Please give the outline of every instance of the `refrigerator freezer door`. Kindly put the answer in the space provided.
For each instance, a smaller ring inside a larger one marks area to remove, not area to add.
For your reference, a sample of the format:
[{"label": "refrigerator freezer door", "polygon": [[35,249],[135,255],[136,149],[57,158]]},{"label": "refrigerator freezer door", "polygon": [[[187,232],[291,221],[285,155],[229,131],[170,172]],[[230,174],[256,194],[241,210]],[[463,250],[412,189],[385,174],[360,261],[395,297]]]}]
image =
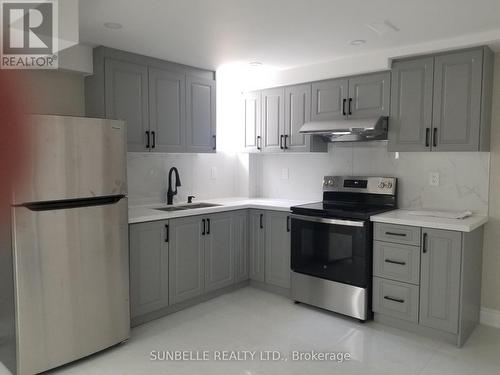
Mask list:
[{"label": "refrigerator freezer door", "polygon": [[125,123],[121,121],[76,117],[44,115],[34,115],[28,117],[28,146],[23,154],[26,158],[23,168],[24,177],[16,185],[14,191],[14,204],[32,202],[83,198],[99,196],[126,195],[127,178],[126,173],[126,130]]},{"label": "refrigerator freezer door", "polygon": [[15,297],[17,314],[16,321],[18,374],[32,374],[44,371],[88,355],[123,341],[129,337],[130,316],[129,307],[129,272],[127,198],[123,198],[119,202],[106,205],[42,211],[33,211],[25,207],[13,207],[14,274],[16,286]]}]

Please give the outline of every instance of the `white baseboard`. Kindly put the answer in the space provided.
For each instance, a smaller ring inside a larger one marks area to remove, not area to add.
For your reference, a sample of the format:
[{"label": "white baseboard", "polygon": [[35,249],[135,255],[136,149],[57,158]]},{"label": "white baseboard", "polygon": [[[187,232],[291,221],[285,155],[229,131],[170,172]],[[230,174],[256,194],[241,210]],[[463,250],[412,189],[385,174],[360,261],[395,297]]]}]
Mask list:
[{"label": "white baseboard", "polygon": [[487,308],[481,308],[480,315],[480,323],[482,324],[491,326],[496,328],[500,328],[500,311]]}]

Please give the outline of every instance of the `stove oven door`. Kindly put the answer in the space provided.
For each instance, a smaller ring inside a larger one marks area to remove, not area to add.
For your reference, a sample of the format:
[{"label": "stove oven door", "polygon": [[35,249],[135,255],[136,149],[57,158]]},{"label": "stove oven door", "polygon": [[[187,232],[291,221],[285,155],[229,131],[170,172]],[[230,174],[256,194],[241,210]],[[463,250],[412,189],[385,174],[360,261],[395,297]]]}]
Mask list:
[{"label": "stove oven door", "polygon": [[371,271],[372,248],[371,243],[371,225],[370,221],[335,219],[298,215],[291,215],[291,267],[293,271],[304,274],[364,288],[368,287]]}]

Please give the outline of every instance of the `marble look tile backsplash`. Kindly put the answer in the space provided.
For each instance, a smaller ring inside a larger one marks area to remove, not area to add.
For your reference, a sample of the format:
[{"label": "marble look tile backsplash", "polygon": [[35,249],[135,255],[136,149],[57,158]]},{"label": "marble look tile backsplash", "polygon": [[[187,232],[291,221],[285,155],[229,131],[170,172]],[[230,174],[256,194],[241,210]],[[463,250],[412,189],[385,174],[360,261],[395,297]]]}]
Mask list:
[{"label": "marble look tile backsplash", "polygon": [[[458,210],[467,209],[479,214],[488,214],[489,172],[490,154],[475,152],[442,152],[400,153],[397,160],[395,153],[388,152],[385,143],[381,142],[363,144],[331,144],[328,154],[272,154],[250,155],[250,191],[253,197],[302,199],[314,201],[322,198],[322,176],[327,175],[348,175],[363,176],[380,175],[398,177],[399,207],[404,208],[416,208]],[[440,176],[440,186],[429,186],[429,172],[438,172]]]}]

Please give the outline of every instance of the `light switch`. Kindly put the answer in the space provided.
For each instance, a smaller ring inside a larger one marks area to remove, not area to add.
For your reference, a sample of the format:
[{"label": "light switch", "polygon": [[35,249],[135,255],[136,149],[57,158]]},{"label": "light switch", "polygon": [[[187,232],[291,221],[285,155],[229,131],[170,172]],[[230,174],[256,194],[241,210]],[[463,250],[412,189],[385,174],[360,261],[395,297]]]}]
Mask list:
[{"label": "light switch", "polygon": [[289,169],[287,168],[282,168],[281,173],[281,179],[286,180],[290,179],[289,178]]},{"label": "light switch", "polygon": [[435,186],[435,187],[439,186],[440,181],[440,177],[439,172],[430,172],[429,177],[429,185],[431,186]]},{"label": "light switch", "polygon": [[211,167],[211,173],[210,178],[214,180],[217,178],[217,168],[215,167]]}]

